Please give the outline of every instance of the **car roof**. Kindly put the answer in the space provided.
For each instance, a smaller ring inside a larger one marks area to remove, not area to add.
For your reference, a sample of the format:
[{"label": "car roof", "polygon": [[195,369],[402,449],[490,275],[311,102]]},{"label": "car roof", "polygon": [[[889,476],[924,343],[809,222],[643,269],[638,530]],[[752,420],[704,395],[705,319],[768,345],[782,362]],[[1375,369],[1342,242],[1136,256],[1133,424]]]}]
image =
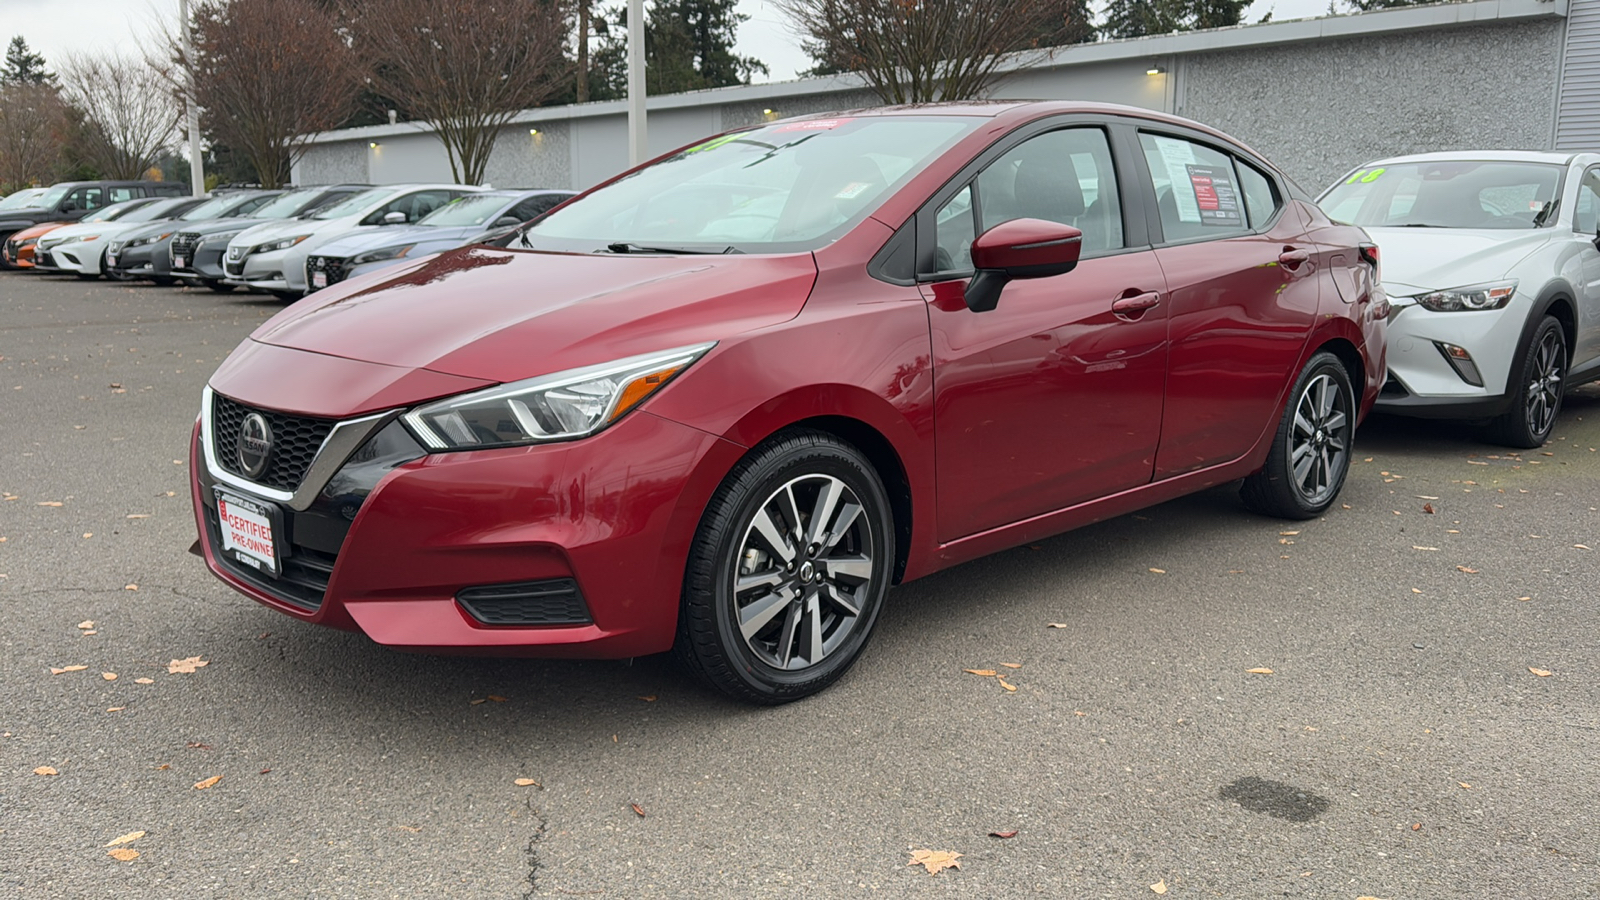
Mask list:
[{"label": "car roof", "polygon": [[1569,151],[1478,150],[1458,150],[1401,155],[1372,161],[1363,164],[1363,168],[1379,165],[1388,165],[1421,162],[1472,161],[1540,163],[1562,165],[1567,165],[1581,157],[1595,157],[1600,158],[1600,154]]}]

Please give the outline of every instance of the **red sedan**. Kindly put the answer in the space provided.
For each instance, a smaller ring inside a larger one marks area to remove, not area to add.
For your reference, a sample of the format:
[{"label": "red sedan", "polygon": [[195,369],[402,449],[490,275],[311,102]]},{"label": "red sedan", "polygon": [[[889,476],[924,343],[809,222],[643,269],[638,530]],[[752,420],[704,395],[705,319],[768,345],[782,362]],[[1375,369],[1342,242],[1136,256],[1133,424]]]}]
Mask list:
[{"label": "red sedan", "polygon": [[833,683],[863,651],[890,586],[999,550],[1240,478],[1250,508],[1291,519],[1319,515],[1335,501],[1349,465],[1353,432],[1376,398],[1385,369],[1377,252],[1358,229],[1334,224],[1268,161],[1212,128],[1150,111],[1085,103],[994,103],[876,110],[768,123],[678,150],[593,189],[523,229],[506,248],[472,246],[345,282],[279,313],[242,344],[210,379],[193,439],[193,499],[207,566],[231,587],[292,617],[362,632],[383,645],[419,651],[626,658],[674,649],[692,671],[728,694],[763,704],[798,699]]}]

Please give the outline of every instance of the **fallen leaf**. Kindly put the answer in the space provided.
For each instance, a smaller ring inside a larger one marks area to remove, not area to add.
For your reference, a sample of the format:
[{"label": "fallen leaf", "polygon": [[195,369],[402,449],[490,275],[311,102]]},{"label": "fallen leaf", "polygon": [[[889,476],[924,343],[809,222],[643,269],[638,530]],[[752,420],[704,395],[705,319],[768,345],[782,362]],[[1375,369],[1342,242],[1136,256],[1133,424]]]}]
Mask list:
[{"label": "fallen leaf", "polygon": [[154,684],[154,679],[149,678],[145,677],[134,679],[134,683],[143,685]]},{"label": "fallen leaf", "polygon": [[1532,599],[1531,596],[1524,596],[1516,599],[1519,601],[1529,601]]},{"label": "fallen leaf", "polygon": [[518,778],[513,780],[513,783],[518,786],[542,786],[540,783],[533,779],[529,778]]},{"label": "fallen leaf", "polygon": [[213,749],[211,745],[205,743],[192,741],[186,743],[186,747],[192,749],[209,750]]},{"label": "fallen leaf", "polygon": [[1471,783],[1462,782],[1458,782],[1458,785],[1463,789],[1471,789],[1472,787]]},{"label": "fallen leaf", "polygon": [[1553,674],[1551,670],[1533,667],[1529,666],[1528,669],[1529,672],[1541,678],[1549,677]]},{"label": "fallen leaf", "polygon": [[86,620],[77,624],[77,629],[93,629],[96,623],[92,620]]},{"label": "fallen leaf", "polygon": [[40,506],[51,507],[61,507],[65,504],[59,501],[43,501],[36,504]]},{"label": "fallen leaf", "polygon": [[124,586],[124,590],[129,591],[138,591],[138,584],[129,584]]},{"label": "fallen leaf", "polygon": [[479,705],[487,702],[487,698],[471,699],[470,701],[470,705]]},{"label": "fallen leaf", "polygon": [[1064,629],[1070,626],[1066,623],[1047,623],[1047,628]]},{"label": "fallen leaf", "polygon": [[210,788],[222,780],[222,776],[218,775],[206,779],[196,783],[192,786],[197,790],[205,790]]},{"label": "fallen leaf", "polygon": [[989,833],[989,836],[1004,839],[1014,838],[1019,832],[1016,830],[1011,830],[1007,831],[994,831]]},{"label": "fallen leaf", "polygon": [[1411,589],[1414,594],[1421,594],[1423,593],[1420,589],[1414,588]]},{"label": "fallen leaf", "polygon": [[98,634],[98,630],[91,629],[80,632],[80,636],[90,636]]},{"label": "fallen leaf", "polygon": [[642,695],[637,698],[646,702],[654,702],[658,699],[656,695]]},{"label": "fallen leaf", "polygon": [[268,774],[272,772],[272,768],[264,768],[257,773],[263,775]]},{"label": "fallen leaf", "polygon": [[1166,570],[1152,567],[1148,569],[1151,573],[1162,574],[1166,574]]},{"label": "fallen leaf", "polygon": [[1431,503],[1425,503],[1423,507],[1423,512],[1427,514],[1434,514],[1435,510]]},{"label": "fallen leaf", "polygon": [[931,876],[946,868],[960,868],[959,858],[964,854],[952,851],[937,851],[923,849],[912,851],[908,866],[922,865]]},{"label": "fallen leaf", "polygon": [[169,662],[168,667],[169,674],[177,674],[182,673],[186,674],[195,673],[197,668],[207,666],[210,662],[198,656],[192,656],[182,660],[174,659]]},{"label": "fallen leaf", "polygon": [[1291,531],[1280,531],[1279,535],[1288,536],[1295,536],[1301,533],[1299,530],[1293,530]]},{"label": "fallen leaf", "polygon": [[110,672],[102,672],[102,678],[106,681],[113,681],[117,680],[118,676],[116,673]]},{"label": "fallen leaf", "polygon": [[1592,549],[1584,544],[1579,544],[1574,544],[1573,547],[1577,549],[1582,549],[1587,550]]},{"label": "fallen leaf", "polygon": [[146,832],[141,830],[122,835],[102,846],[108,847],[112,847],[132,842],[144,836]]},{"label": "fallen leaf", "polygon": [[1434,500],[1441,499],[1439,496],[1427,495],[1416,495],[1418,499],[1430,500]]},{"label": "fallen leaf", "polygon": [[1020,669],[1023,665],[1019,663],[1009,663],[1003,662],[998,665],[1008,668],[1013,669]]},{"label": "fallen leaf", "polygon": [[997,678],[998,683],[1008,692],[1016,692],[1017,687],[1005,681],[1003,677]]},{"label": "fallen leaf", "polygon": [[52,674],[60,674],[85,670],[89,667],[85,665],[73,665],[59,668],[51,668]]},{"label": "fallen leaf", "polygon": [[1163,895],[1167,893],[1168,887],[1163,879],[1154,884],[1150,885],[1150,888],[1154,893]]},{"label": "fallen leaf", "polygon": [[503,696],[495,695],[487,695],[487,699],[496,702],[506,702],[508,698]]},{"label": "fallen leaf", "polygon": [[108,855],[119,861],[130,861],[139,857],[139,852],[131,848],[122,847],[108,851]]},{"label": "fallen leaf", "polygon": [[1411,829],[1413,831],[1420,831],[1422,827],[1421,823],[1414,823]]},{"label": "fallen leaf", "polygon": [[40,776],[55,776],[60,773],[52,767],[46,766],[40,766],[33,769],[33,774]]},{"label": "fallen leaf", "polygon": [[94,533],[90,532],[86,532],[81,536],[85,539],[92,538]]},{"label": "fallen leaf", "polygon": [[158,770],[167,770],[171,769],[170,764],[163,764],[156,767],[154,767]]},{"label": "fallen leaf", "polygon": [[112,707],[105,710],[109,713],[122,711],[126,709],[126,707]]},{"label": "fallen leaf", "polygon": [[644,817],[647,815],[641,805],[635,803],[630,804],[632,810],[640,817]]},{"label": "fallen leaf", "polygon": [[1246,669],[1247,673],[1256,674],[1275,674],[1273,669],[1265,667],[1258,667],[1256,668]]},{"label": "fallen leaf", "polygon": [[1461,565],[1456,566],[1457,570],[1467,574],[1479,574],[1479,570]]},{"label": "fallen leaf", "polygon": [[1411,549],[1419,551],[1432,551],[1436,552],[1440,549],[1436,547],[1413,545]]},{"label": "fallen leaf", "polygon": [[961,671],[971,674],[983,677],[993,677],[997,675],[997,671],[992,669],[964,669]]}]

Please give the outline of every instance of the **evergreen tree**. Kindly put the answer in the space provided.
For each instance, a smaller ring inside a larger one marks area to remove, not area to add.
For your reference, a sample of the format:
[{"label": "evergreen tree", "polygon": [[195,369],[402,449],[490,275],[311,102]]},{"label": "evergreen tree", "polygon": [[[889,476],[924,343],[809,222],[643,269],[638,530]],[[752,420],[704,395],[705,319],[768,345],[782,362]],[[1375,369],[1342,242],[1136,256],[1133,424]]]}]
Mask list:
[{"label": "evergreen tree", "polygon": [[43,56],[32,51],[28,46],[24,37],[18,35],[12,39],[5,55],[4,64],[0,69],[0,83],[11,85],[19,84],[38,85],[46,85],[55,83],[55,76],[46,69]]},{"label": "evergreen tree", "polygon": [[[1089,0],[1062,0],[1038,11],[1037,20],[1030,28],[1028,36],[1009,51],[1018,51],[1094,42],[1100,37],[1100,30],[1094,25]],[[837,47],[817,39],[804,39],[801,43],[802,50],[815,61],[817,65],[800,74],[817,76],[837,74],[850,71],[850,61],[855,54],[848,41]]]},{"label": "evergreen tree", "polygon": [[[749,17],[734,11],[738,0],[660,0],[648,10],[645,28],[646,86],[648,95],[671,93],[749,83],[755,72],[768,73],[767,65],[756,59],[735,54],[737,26]],[[592,55],[588,93],[592,100],[618,99],[627,95],[627,9],[618,6],[595,18],[594,25],[600,44]]]},{"label": "evergreen tree", "polygon": [[1248,0],[1110,0],[1105,11],[1105,22],[1100,31],[1109,38],[1131,38],[1202,29],[1234,26],[1240,24],[1244,8],[1249,5]]}]

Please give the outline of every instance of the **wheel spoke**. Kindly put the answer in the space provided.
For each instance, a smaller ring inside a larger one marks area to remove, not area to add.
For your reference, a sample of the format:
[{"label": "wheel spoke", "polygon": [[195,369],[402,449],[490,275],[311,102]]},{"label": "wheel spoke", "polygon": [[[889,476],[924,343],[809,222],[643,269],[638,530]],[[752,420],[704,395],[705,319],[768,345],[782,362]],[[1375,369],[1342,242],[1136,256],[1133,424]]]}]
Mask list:
[{"label": "wheel spoke", "polygon": [[1346,423],[1347,419],[1344,413],[1335,409],[1324,423],[1324,427],[1327,432],[1331,434],[1337,433],[1343,429]]},{"label": "wheel spoke", "polygon": [[873,560],[865,555],[821,560],[825,572],[831,578],[843,577],[851,579],[857,583],[864,582],[870,579],[873,569]]},{"label": "wheel spoke", "polygon": [[782,583],[783,573],[774,570],[761,573],[746,575],[741,575],[736,579],[735,590],[737,594],[742,594],[758,587],[775,587]]},{"label": "wheel spoke", "polygon": [[829,533],[828,525],[834,514],[835,509],[846,489],[843,483],[837,479],[829,478],[820,489],[812,509],[810,521],[804,541],[805,546],[820,543],[822,538]]},{"label": "wheel spoke", "polygon": [[781,628],[776,649],[779,668],[788,669],[792,660],[795,640],[801,618],[801,608],[799,604],[789,604],[784,622]]},{"label": "wheel spoke", "polygon": [[792,537],[797,547],[803,547],[804,538],[798,504],[793,492],[793,483],[784,488],[784,495],[787,501],[787,507],[786,512],[789,519]]},{"label": "wheel spoke", "polygon": [[806,601],[805,610],[805,623],[808,640],[808,651],[807,660],[808,664],[814,664],[820,661],[824,655],[823,644],[823,626],[818,597],[813,593]]},{"label": "wheel spoke", "polygon": [[819,591],[819,595],[826,599],[834,606],[849,616],[858,616],[861,612],[854,600],[843,593],[837,585],[824,584]]},{"label": "wheel spoke", "polygon": [[859,503],[847,502],[839,512],[835,523],[828,533],[826,542],[823,548],[823,553],[833,549],[838,543],[849,531],[863,510]]},{"label": "wheel spoke", "polygon": [[1291,460],[1292,465],[1298,468],[1302,460],[1313,452],[1313,444],[1309,441],[1304,442],[1292,445]]},{"label": "wheel spoke", "polygon": [[1302,458],[1294,462],[1293,469],[1295,482],[1304,490],[1308,482],[1309,475],[1315,463],[1315,455],[1311,452],[1311,448],[1307,445],[1306,452]]},{"label": "wheel spoke", "polygon": [[1297,409],[1293,426],[1295,431],[1308,436],[1314,433],[1315,427],[1305,416],[1301,410]]},{"label": "wheel spoke", "polygon": [[791,588],[785,586],[739,609],[740,627],[742,633],[747,640],[752,638],[764,628],[780,612],[791,606],[794,596]]},{"label": "wheel spoke", "polygon": [[783,536],[765,508],[762,508],[757,514],[752,524],[752,530],[768,545],[768,549],[782,559],[786,564],[794,562],[795,550]]}]

